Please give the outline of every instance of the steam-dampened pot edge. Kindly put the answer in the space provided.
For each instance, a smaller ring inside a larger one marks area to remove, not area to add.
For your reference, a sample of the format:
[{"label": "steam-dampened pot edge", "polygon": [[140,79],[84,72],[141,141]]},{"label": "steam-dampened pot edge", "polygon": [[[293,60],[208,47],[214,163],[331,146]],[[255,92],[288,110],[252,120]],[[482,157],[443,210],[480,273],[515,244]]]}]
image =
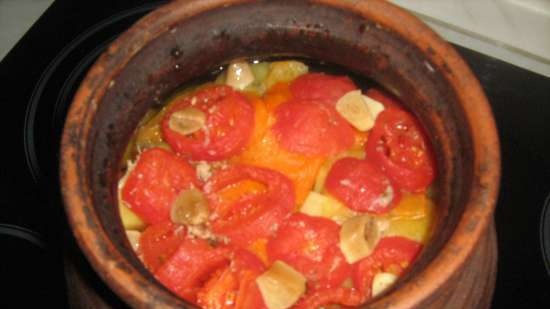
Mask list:
[{"label": "steam-dampened pot edge", "polygon": [[[96,127],[98,106],[128,63],[134,60],[143,49],[158,37],[171,31],[177,31],[176,21],[191,20],[194,16],[215,8],[249,3],[267,5],[268,1],[248,1],[197,0],[193,1],[175,1],[146,16],[114,42],[90,70],[75,97],[68,116],[62,141],[61,158],[61,179],[66,211],[78,242],[93,266],[114,291],[133,307],[169,308],[175,306],[184,306],[184,302],[170,293],[158,284],[152,285],[152,277],[142,268],[135,266],[138,262],[134,256],[125,253],[107,232],[100,218],[104,210],[95,208],[91,180],[98,171],[90,170]],[[487,102],[476,79],[455,51],[416,18],[384,1],[349,1],[322,0],[299,3],[284,1],[270,1],[268,5],[328,5],[362,16],[368,21],[367,25],[374,25],[401,38],[422,52],[427,62],[428,70],[432,69],[439,77],[450,85],[459,101],[468,127],[464,129],[471,138],[471,147],[472,159],[471,182],[465,198],[465,210],[456,228],[437,256],[430,260],[428,265],[414,275],[414,280],[404,280],[397,289],[370,304],[368,308],[423,308],[439,301],[436,291],[455,284],[452,280],[470,257],[491,222],[498,189],[500,170],[499,148],[495,125]],[[454,149],[444,149],[449,154]]]}]

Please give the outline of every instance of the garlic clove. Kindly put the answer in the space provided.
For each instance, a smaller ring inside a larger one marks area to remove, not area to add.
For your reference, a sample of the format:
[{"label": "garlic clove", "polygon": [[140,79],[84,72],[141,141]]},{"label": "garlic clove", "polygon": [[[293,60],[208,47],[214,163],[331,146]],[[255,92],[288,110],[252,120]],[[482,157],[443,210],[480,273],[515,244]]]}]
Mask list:
[{"label": "garlic clove", "polygon": [[170,217],[172,221],[177,224],[188,225],[197,225],[205,223],[208,218],[209,212],[206,198],[202,192],[193,188],[192,189],[186,190],[179,194],[179,195],[174,202],[171,209]]},{"label": "garlic clove", "polygon": [[385,272],[381,272],[381,273],[376,274],[373,279],[372,286],[372,296],[375,297],[379,295],[390,287],[394,284],[398,277],[394,274]]},{"label": "garlic clove", "polygon": [[351,218],[344,222],[340,230],[340,241],[339,246],[347,262],[351,264],[356,262],[369,255],[374,251],[375,247],[382,236],[383,232],[387,227],[387,221],[381,218],[377,218],[369,215],[359,215]]},{"label": "garlic clove", "polygon": [[138,231],[132,230],[127,230],[126,233],[126,235],[131,246],[134,251],[137,252],[139,248],[139,242],[141,235],[142,234]]},{"label": "garlic clove", "polygon": [[338,113],[359,131],[364,132],[370,130],[374,125],[377,116],[385,108],[382,104],[372,99],[361,94],[361,90],[353,90],[342,96],[337,102],[335,107]]},{"label": "garlic clove", "polygon": [[245,89],[248,86],[254,82],[255,78],[250,66],[247,62],[241,61],[237,61],[230,63],[227,69],[227,73],[226,84],[236,89],[241,90]]},{"label": "garlic clove", "polygon": [[257,278],[256,282],[263,298],[264,302],[269,309],[285,309],[290,307],[296,303],[301,296],[305,293],[306,285],[306,279],[303,275],[287,264],[281,261],[276,260],[269,269]]},{"label": "garlic clove", "polygon": [[204,128],[206,121],[206,114],[198,108],[192,107],[185,107],[184,109],[178,110],[171,114],[169,120],[168,125],[170,129],[179,133],[183,135],[188,135],[196,132]]}]

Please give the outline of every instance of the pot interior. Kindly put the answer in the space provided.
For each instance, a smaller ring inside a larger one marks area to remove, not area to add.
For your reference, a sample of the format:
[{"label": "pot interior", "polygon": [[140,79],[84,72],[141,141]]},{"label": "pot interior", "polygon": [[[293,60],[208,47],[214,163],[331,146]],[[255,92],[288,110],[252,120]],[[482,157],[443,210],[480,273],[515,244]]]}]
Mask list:
[{"label": "pot interior", "polygon": [[106,232],[115,246],[129,262],[152,282],[156,282],[139,261],[127,242],[117,209],[117,182],[120,176],[121,159],[128,141],[139,121],[150,107],[160,104],[176,89],[194,78],[205,74],[235,58],[286,55],[304,57],[322,61],[342,67],[354,74],[376,82],[398,97],[421,121],[432,143],[437,159],[438,168],[437,185],[437,216],[432,238],[410,272],[401,280],[401,284],[423,269],[434,257],[452,233],[462,213],[472,182],[472,154],[469,127],[465,120],[464,112],[453,89],[437,66],[429,62],[423,52],[392,31],[351,12],[324,5],[304,2],[267,2],[240,4],[212,10],[162,27],[167,29],[150,41],[121,68],[112,73],[108,89],[98,102],[98,106],[87,141],[88,178],[91,186],[95,210]]}]

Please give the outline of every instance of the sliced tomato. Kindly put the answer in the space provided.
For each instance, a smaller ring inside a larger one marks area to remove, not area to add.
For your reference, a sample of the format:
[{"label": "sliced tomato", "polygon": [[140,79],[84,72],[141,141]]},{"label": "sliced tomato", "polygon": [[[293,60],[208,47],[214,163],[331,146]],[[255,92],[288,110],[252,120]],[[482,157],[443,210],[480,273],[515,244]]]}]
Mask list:
[{"label": "sliced tomato", "polygon": [[357,291],[362,297],[365,301],[372,297],[372,284],[374,277],[377,273],[381,271],[382,267],[380,262],[375,259],[372,253],[371,255],[353,264],[353,272],[352,276],[353,284]]},{"label": "sliced tomato", "polygon": [[338,114],[334,108],[328,107],[320,101],[310,100],[290,100],[278,106],[275,111],[276,121],[272,128],[272,131],[282,147],[289,151],[307,155],[332,155],[349,148],[353,145],[355,136],[353,127]]},{"label": "sliced tomato", "polygon": [[248,251],[237,249],[234,254],[231,267],[237,275],[239,282],[238,291],[235,303],[235,309],[239,309],[258,308],[258,309],[267,308],[264,302],[261,294],[256,282],[256,278],[265,271],[265,267],[262,261],[260,260],[253,254]]},{"label": "sliced tomato", "polygon": [[361,260],[353,265],[353,273],[352,277],[354,285],[359,293],[366,299],[371,298],[371,289],[374,276],[379,272],[389,272],[399,276],[410,266],[419,253],[422,248],[421,244],[415,241],[403,237],[396,236],[392,237],[385,237],[380,240],[373,253],[369,256]]},{"label": "sliced tomato", "polygon": [[230,266],[222,269],[219,269],[197,293],[197,303],[202,309],[243,308],[265,308],[260,292],[255,283],[255,279],[263,272],[264,268],[262,263],[252,254],[244,250],[238,249],[232,254]]},{"label": "sliced tomato", "polygon": [[326,178],[325,187],[328,192],[354,210],[364,212],[380,214],[385,213],[395,206],[400,197],[399,191],[395,189],[391,182],[381,170],[373,163],[366,159],[359,159],[350,157],[346,157],[335,162],[331,168]]},{"label": "sliced tomato", "polygon": [[349,275],[351,271],[351,266],[347,263],[338,246],[339,238],[339,226],[333,221],[329,219],[318,217],[313,217],[299,213],[295,213],[282,225],[274,236],[268,241],[267,250],[270,261],[282,260],[304,275],[308,280],[308,285],[310,288],[333,287],[339,286]]},{"label": "sliced tomato", "polygon": [[397,98],[387,92],[386,91],[375,88],[371,88],[366,91],[365,95],[383,104],[385,108],[401,108],[402,105]]},{"label": "sliced tomato", "polygon": [[139,252],[140,252],[144,263],[150,271],[154,272],[177,250],[179,246],[185,239],[187,234],[185,228],[174,224],[170,221],[166,221],[151,225],[142,232],[139,243]]},{"label": "sliced tomato", "polygon": [[179,246],[177,250],[155,273],[155,277],[164,285],[169,289],[181,297],[190,302],[197,303],[197,294],[203,286],[209,282],[210,278],[220,276],[230,263],[228,249],[224,247],[213,248],[205,240],[188,238]]},{"label": "sliced tomato", "polygon": [[269,169],[243,165],[233,167],[225,170],[221,170],[211,178],[204,188],[209,202],[211,225],[213,231],[221,235],[227,236],[234,245],[245,247],[257,239],[271,235],[283,219],[287,217],[294,208],[294,189],[291,181],[285,176],[275,171]]},{"label": "sliced tomato", "polygon": [[288,91],[288,86],[283,83],[278,83],[271,87],[269,91],[264,96],[264,100],[253,100],[256,116],[254,132],[250,143],[243,152],[232,158],[232,161],[241,164],[245,164],[277,170],[286,176],[293,182],[296,195],[296,205],[302,204],[314,184],[318,170],[325,160],[324,156],[303,155],[298,153],[288,151],[281,146],[269,129],[271,121],[274,117],[273,110],[282,103],[286,102],[289,96]]},{"label": "sliced tomato", "polygon": [[196,176],[195,170],[184,160],[176,155],[166,150],[159,148],[151,148],[142,152],[138,158],[135,166],[128,176],[121,193],[122,198],[128,205],[131,210],[147,223],[152,224],[168,220],[172,204],[180,192],[187,189],[200,186]]},{"label": "sliced tomato", "polygon": [[336,305],[351,306],[358,306],[365,302],[366,298],[353,288],[347,288],[340,287],[336,288],[327,288],[317,289],[309,292],[301,298],[297,304],[292,308],[297,309],[302,309],[325,308],[324,306]]},{"label": "sliced tomato", "polygon": [[[254,110],[246,97],[228,86],[222,85],[205,87],[192,95],[186,96],[179,102],[173,105],[164,117],[161,125],[163,137],[175,151],[194,160],[219,160],[224,159],[241,151],[247,143],[251,135],[254,124]],[[199,109],[206,114],[206,120],[204,128],[188,135],[184,135],[171,129],[169,125],[169,121],[172,114],[177,111],[191,106]]]},{"label": "sliced tomato", "polygon": [[351,79],[346,76],[335,76],[322,73],[310,73],[299,76],[290,85],[291,92],[295,98],[302,100],[320,100],[321,102],[325,102],[332,106],[336,105],[337,100],[345,94],[350,91],[356,90],[357,88]]},{"label": "sliced tomato", "polygon": [[241,272],[239,276],[240,277],[239,288],[239,292],[236,299],[235,305],[234,309],[244,309],[255,308],[262,309],[267,308],[257,284],[256,283],[256,279],[259,274],[248,271],[246,272]]},{"label": "sliced tomato", "polygon": [[433,182],[436,172],[436,166],[430,145],[420,125],[414,117],[409,113],[400,109],[390,108],[383,111],[378,117],[367,142],[366,147],[366,155],[376,164],[381,167],[392,180],[400,187],[405,190],[413,192],[420,192],[424,190]]},{"label": "sliced tomato", "polygon": [[422,249],[422,244],[404,237],[396,236],[391,237],[384,237],[378,243],[374,252],[374,259],[380,262],[384,271],[394,273],[399,276],[403,271],[409,267]]}]

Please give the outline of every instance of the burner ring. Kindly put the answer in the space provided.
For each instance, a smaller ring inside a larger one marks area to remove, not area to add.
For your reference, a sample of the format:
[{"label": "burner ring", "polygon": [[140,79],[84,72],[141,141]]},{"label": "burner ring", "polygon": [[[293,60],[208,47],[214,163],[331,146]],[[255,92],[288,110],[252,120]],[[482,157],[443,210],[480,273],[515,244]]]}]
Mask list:
[{"label": "burner ring", "polygon": [[545,204],[542,211],[540,226],[540,240],[543,258],[548,275],[550,275],[550,193],[545,200]]},{"label": "burner ring", "polygon": [[[115,27],[129,18],[136,18],[141,16],[154,9],[166,1],[159,1],[140,6],[120,12],[105,19],[97,23],[84,31],[63,48],[48,65],[40,77],[32,92],[25,114],[24,127],[24,151],[27,164],[29,170],[35,183],[39,184],[42,177],[45,174],[37,153],[38,150],[37,143],[39,139],[35,132],[36,128],[36,117],[39,113],[42,118],[44,115],[38,112],[39,104],[50,81],[60,66],[64,65],[67,58],[79,53],[79,47],[93,39],[94,35],[107,31],[111,27]],[[87,67],[96,59],[103,50],[116,36],[112,36],[86,55],[71,72],[68,80],[73,83],[79,77],[78,74],[82,75]],[[61,127],[66,111],[59,103],[59,100],[69,98],[71,88],[64,84],[62,91],[57,97],[53,118],[54,122],[61,120]]]}]

